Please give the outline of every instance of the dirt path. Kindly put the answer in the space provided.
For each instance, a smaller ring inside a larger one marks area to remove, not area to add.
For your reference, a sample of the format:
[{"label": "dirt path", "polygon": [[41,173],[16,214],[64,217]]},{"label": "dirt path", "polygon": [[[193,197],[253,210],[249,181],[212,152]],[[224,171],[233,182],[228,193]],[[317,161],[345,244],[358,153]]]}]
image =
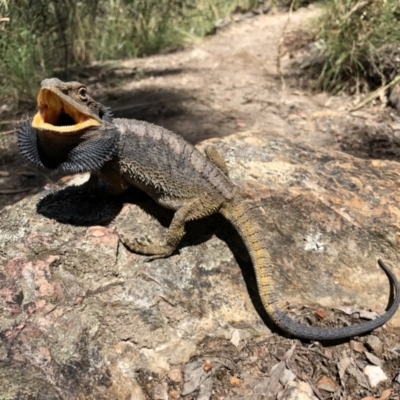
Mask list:
[{"label": "dirt path", "polygon": [[[116,116],[123,117],[134,117],[151,121],[167,127],[180,134],[193,143],[212,137],[228,135],[240,130],[256,129],[274,131],[279,135],[285,135],[323,146],[333,146],[336,142],[332,135],[321,135],[318,120],[328,114],[335,99],[330,99],[324,94],[313,96],[306,92],[290,86],[282,92],[280,79],[276,68],[278,43],[288,16],[285,12],[260,16],[231,26],[217,35],[190,49],[174,54],[152,57],[142,60],[133,60],[122,63],[128,81],[112,90],[102,99],[112,107]],[[318,15],[319,11],[315,6],[300,10],[292,15],[288,30],[296,30]],[[137,81],[132,80],[132,76],[145,77]],[[100,94],[104,89],[99,84]],[[287,57],[282,62],[287,65]]]}]

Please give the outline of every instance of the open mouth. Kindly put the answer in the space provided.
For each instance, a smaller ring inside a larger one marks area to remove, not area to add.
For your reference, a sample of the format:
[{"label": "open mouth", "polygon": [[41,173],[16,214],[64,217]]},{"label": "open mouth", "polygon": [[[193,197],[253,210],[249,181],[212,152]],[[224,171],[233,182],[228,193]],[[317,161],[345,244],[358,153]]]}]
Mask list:
[{"label": "open mouth", "polygon": [[94,127],[102,124],[92,116],[86,114],[78,109],[68,102],[63,100],[62,98],[51,90],[47,89],[41,89],[38,96],[38,103],[39,111],[35,116],[32,123],[32,128],[43,130],[64,133],[74,133],[90,127]]}]

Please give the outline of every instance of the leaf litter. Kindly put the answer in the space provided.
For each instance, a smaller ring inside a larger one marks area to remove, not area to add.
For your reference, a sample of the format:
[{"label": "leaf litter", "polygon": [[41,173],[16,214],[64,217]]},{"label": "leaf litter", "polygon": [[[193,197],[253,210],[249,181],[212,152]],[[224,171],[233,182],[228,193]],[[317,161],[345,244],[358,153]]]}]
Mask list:
[{"label": "leaf litter", "polygon": [[[400,391],[400,351],[399,340],[400,330],[391,331],[381,328],[368,335],[337,344],[326,344],[303,342],[276,334],[249,339],[240,338],[240,329],[233,330],[232,338],[207,338],[198,345],[196,355],[185,365],[173,365],[173,373],[151,381],[154,385],[165,382],[168,387],[168,399],[197,400],[353,400],[398,400]],[[326,310],[326,316],[324,310],[302,308],[297,314],[314,325],[330,327],[345,323],[349,325],[360,323],[354,312],[345,313],[338,310]],[[148,400],[155,398],[150,395]],[[147,390],[150,394],[155,392]]]}]

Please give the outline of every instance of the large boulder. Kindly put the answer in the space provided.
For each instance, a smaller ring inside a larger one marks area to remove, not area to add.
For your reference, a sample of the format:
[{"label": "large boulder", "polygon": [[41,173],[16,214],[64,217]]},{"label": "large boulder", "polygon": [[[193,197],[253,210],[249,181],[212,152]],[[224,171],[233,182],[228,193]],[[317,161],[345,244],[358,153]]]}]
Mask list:
[{"label": "large boulder", "polygon": [[[186,363],[195,352],[198,344],[206,337],[247,338],[268,334],[272,327],[260,305],[249,256],[235,230],[219,215],[188,224],[188,231],[176,255],[146,263],[145,256],[129,253],[116,234],[160,238],[167,228],[173,214],[156,205],[146,196],[135,190],[117,198],[106,197],[101,188],[88,193],[74,185],[55,191],[53,187],[1,211],[0,224],[0,367],[1,399],[146,399],[139,382],[140,370],[161,377],[175,365]],[[400,214],[398,190],[400,167],[396,162],[358,159],[341,153],[317,149],[265,133],[248,132],[200,143],[199,148],[213,143],[226,158],[232,180],[242,188],[244,196],[259,209],[270,251],[275,264],[274,276],[279,296],[290,305],[317,305],[322,308],[360,304],[364,309],[385,310],[390,290],[388,280],[376,262],[381,257],[400,278]],[[388,323],[388,329],[400,328],[400,313]]]}]

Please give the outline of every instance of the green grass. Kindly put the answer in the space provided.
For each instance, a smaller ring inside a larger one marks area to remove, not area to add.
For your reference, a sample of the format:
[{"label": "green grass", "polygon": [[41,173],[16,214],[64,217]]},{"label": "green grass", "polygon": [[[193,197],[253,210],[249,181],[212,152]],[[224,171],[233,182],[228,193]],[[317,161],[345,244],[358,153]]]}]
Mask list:
[{"label": "green grass", "polygon": [[319,31],[317,35],[322,49],[321,53],[322,57],[318,57],[311,70],[313,76],[317,77],[316,86],[320,89],[336,93],[341,91],[352,92],[360,90],[371,90],[387,83],[400,73],[399,68],[400,64],[396,61],[400,54],[397,49],[400,48],[400,2],[396,0],[333,0],[325,4],[325,11],[319,22]]},{"label": "green grass", "polygon": [[31,101],[35,96],[41,79],[51,76],[56,72],[59,77],[68,79],[70,67],[90,65],[92,62],[143,56],[178,48],[189,41],[202,37],[214,29],[218,20],[225,18],[238,6],[244,9],[250,9],[258,6],[258,0],[63,0],[0,0],[0,70],[1,100],[12,97],[17,102]]}]

